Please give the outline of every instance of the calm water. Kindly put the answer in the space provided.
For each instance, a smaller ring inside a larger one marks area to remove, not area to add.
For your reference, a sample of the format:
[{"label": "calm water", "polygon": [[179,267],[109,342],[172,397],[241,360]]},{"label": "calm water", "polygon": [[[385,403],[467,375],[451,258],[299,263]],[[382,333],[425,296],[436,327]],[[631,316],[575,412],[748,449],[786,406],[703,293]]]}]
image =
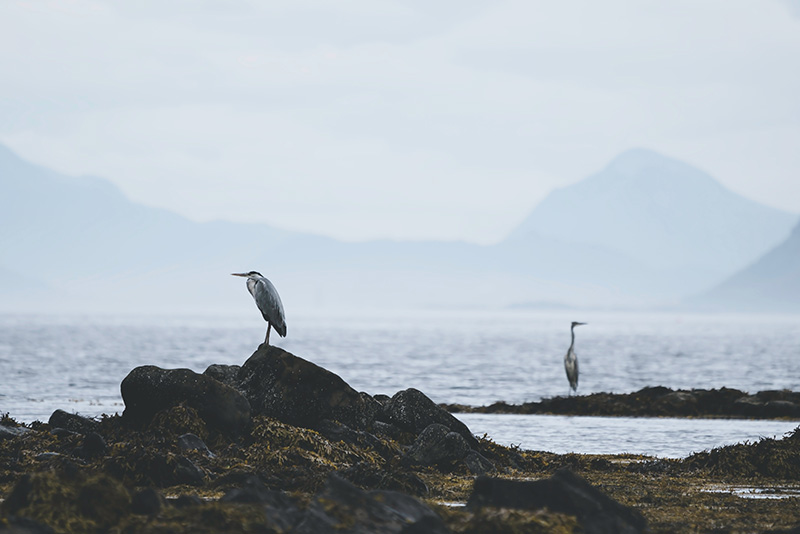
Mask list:
[{"label": "calm water", "polygon": [[[726,386],[753,392],[765,389],[800,389],[800,316],[735,316],[656,314],[520,312],[482,312],[376,313],[370,316],[289,315],[289,337],[281,339],[274,335],[271,342],[337,373],[357,390],[390,395],[409,386],[420,389],[435,401],[483,405],[499,400],[517,403],[568,393],[562,358],[569,344],[569,322],[579,319],[590,324],[576,329],[576,346],[581,368],[579,393],[603,391],[630,392],[652,384],[676,388],[715,388]],[[89,415],[122,411],[119,383],[134,366],[187,367],[201,373],[211,363],[242,364],[264,338],[264,324],[254,309],[252,315],[232,317],[71,317],[0,315],[0,410],[22,421],[45,420],[57,408]],[[681,455],[687,451],[660,450],[656,445],[667,440],[689,443],[692,451],[764,435],[782,434],[796,426],[785,421],[751,429],[744,421],[703,421],[697,426],[710,428],[705,437],[688,439],[693,429],[675,419],[656,419],[646,423],[665,433],[655,440],[642,431],[642,420],[617,419],[615,424],[595,418],[530,418],[510,423],[502,416],[485,417],[467,423],[475,433],[489,433],[497,442],[521,444],[526,448],[567,451],[559,442],[535,442],[530,437],[548,432],[561,436],[579,452],[600,452],[608,441],[615,451],[644,452],[665,455]]]}]

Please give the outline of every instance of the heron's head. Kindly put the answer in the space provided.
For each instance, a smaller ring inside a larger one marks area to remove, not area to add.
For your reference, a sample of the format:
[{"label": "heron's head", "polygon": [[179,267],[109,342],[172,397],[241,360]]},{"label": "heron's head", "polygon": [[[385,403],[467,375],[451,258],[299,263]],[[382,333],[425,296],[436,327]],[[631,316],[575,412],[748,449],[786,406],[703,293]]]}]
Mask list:
[{"label": "heron's head", "polygon": [[588,323],[578,322],[572,322],[572,328],[576,327],[575,326],[585,325]]},{"label": "heron's head", "polygon": [[261,277],[263,276],[259,273],[255,271],[249,271],[251,272],[243,273],[232,273],[233,276],[236,276],[250,278]]}]

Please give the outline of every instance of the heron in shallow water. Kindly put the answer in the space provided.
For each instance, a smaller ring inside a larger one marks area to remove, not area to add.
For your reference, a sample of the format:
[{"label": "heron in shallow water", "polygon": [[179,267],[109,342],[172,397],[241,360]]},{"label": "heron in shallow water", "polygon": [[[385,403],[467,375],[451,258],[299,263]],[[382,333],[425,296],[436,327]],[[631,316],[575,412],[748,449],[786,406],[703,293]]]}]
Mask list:
[{"label": "heron in shallow water", "polygon": [[564,358],[564,364],[571,391],[577,392],[579,371],[577,357],[574,348],[575,338],[574,327],[587,324],[587,323],[576,322],[572,322],[571,327],[571,343],[567,352]]},{"label": "heron in shallow water", "polygon": [[265,339],[265,343],[269,344],[270,331],[273,327],[281,337],[285,337],[287,331],[283,306],[278,293],[275,287],[266,277],[255,271],[251,271],[247,273],[232,273],[233,276],[247,277],[247,288],[253,297],[257,306],[268,325]]}]

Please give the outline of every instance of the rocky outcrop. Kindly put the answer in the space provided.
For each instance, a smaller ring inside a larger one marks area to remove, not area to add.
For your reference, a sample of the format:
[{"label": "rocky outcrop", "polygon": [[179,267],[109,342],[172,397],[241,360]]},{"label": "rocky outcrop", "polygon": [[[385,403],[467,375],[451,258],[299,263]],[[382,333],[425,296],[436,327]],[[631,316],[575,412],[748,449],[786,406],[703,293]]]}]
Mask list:
[{"label": "rocky outcrop", "polygon": [[312,428],[325,419],[335,420],[357,430],[366,429],[371,422],[375,409],[367,404],[362,396],[337,375],[308,361],[289,353],[278,347],[262,344],[258,349],[243,365],[237,374],[237,386],[249,401],[254,415],[265,415],[293,425]]},{"label": "rocky outcrop", "polygon": [[600,393],[579,396],[546,398],[540,401],[514,405],[499,401],[489,406],[475,407],[451,404],[442,406],[448,411],[455,413],[502,413],[621,416],[726,417],[757,418],[800,418],[800,393],[783,390],[762,391],[752,395],[736,389],[727,388],[711,389],[674,390],[661,386],[644,388],[636,392],[624,394]]},{"label": "rocky outcrop", "polygon": [[471,449],[477,447],[478,443],[466,425],[446,410],[439,406],[417,389],[410,388],[397,393],[384,404],[380,419],[396,426],[405,431],[418,435],[432,424],[441,424],[450,431],[461,435]]},{"label": "rocky outcrop", "polygon": [[250,424],[250,406],[247,399],[236,390],[208,376],[199,374],[187,369],[164,369],[154,366],[140,366],[131,371],[121,383],[121,394],[126,407],[123,416],[128,421],[136,425],[146,424],[157,413],[177,405],[184,404],[196,410],[199,415],[210,427],[230,435],[238,435],[246,431]]},{"label": "rocky outcrop", "polygon": [[479,477],[475,482],[473,491],[467,503],[467,507],[473,509],[484,507],[513,508],[532,510],[546,509],[577,517],[586,534],[635,534],[647,532],[647,522],[638,511],[617,502],[568,469],[559,469],[551,478],[534,481],[517,481],[497,478]]},{"label": "rocky outcrop", "polygon": [[414,498],[398,492],[378,490],[364,491],[334,474],[329,479],[325,487],[308,506],[304,517],[295,530],[299,534],[372,534],[378,532],[389,534],[398,533],[408,533],[445,534],[449,532],[439,516],[426,505]]}]

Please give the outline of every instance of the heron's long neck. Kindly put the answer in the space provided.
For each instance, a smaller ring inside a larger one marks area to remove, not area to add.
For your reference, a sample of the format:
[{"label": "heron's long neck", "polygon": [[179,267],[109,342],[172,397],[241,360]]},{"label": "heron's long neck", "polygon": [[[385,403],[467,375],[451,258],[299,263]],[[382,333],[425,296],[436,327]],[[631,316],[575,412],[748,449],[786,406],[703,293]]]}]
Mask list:
[{"label": "heron's long neck", "polygon": [[575,326],[571,327],[571,343],[570,348],[571,350],[574,346],[575,336],[574,331],[574,327]]}]

